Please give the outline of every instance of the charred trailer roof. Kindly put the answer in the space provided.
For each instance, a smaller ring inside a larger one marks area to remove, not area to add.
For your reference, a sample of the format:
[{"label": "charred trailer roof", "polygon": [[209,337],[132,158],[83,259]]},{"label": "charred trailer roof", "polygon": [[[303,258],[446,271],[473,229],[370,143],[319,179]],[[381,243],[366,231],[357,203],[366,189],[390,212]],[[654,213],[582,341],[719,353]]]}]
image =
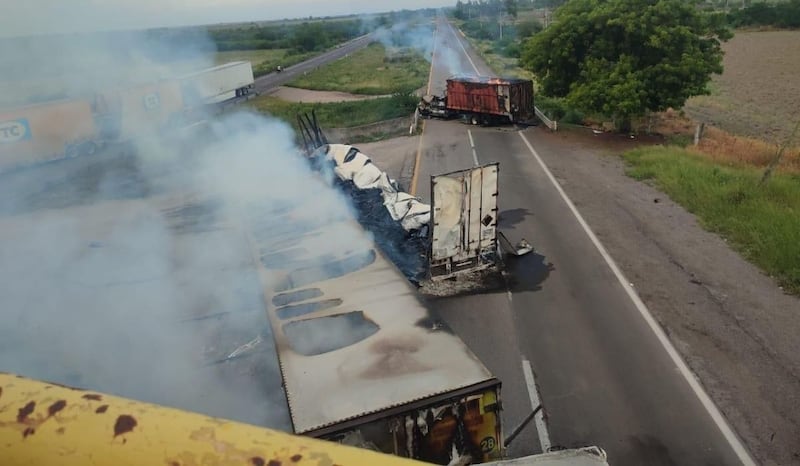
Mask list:
[{"label": "charred trailer roof", "polygon": [[534,114],[533,109],[534,101],[532,80],[509,78],[462,76],[456,76],[447,80],[447,108],[452,111],[487,117],[505,117],[511,122],[517,122],[531,118]]}]

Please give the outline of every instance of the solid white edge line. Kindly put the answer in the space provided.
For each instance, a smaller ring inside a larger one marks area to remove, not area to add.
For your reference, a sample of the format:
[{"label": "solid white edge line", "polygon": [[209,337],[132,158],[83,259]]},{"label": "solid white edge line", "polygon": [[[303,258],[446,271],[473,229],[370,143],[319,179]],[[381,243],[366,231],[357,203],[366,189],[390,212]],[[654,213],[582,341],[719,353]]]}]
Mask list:
[{"label": "solid white edge line", "polygon": [[602,244],[585,221],[565,192],[523,133],[519,132],[521,138],[544,172],[555,187],[560,195],[618,280],[623,288],[650,328],[654,333],[674,363],[717,426],[741,462],[746,466],[757,465],[747,450],[728,424],[724,417],[681,357],[649,310],[639,297]]},{"label": "solid white edge line", "polygon": [[466,50],[462,41],[455,32],[455,30],[450,22],[446,20],[449,27],[454,37],[461,47],[464,54],[468,60],[475,71],[476,75],[480,76],[480,73],[477,68],[475,64],[471,58]]},{"label": "solid white edge line", "polygon": [[467,130],[473,157],[474,165],[476,167],[480,165],[478,159],[476,150],[473,137],[470,129]]},{"label": "solid white edge line", "polygon": [[[541,404],[534,378],[532,369],[529,361],[523,358],[522,362],[523,372],[531,404],[531,408],[535,409]],[[548,452],[552,445],[550,440],[549,433],[544,416],[544,411],[540,410],[534,417],[534,421],[536,426],[541,448],[544,454]]]}]

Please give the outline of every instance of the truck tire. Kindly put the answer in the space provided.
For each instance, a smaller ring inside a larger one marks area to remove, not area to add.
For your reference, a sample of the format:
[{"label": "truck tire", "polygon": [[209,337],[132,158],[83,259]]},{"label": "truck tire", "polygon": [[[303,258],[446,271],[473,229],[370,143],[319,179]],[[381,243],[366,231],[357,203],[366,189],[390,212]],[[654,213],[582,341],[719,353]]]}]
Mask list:
[{"label": "truck tire", "polygon": [[470,123],[474,126],[478,125],[479,124],[479,120],[477,115],[472,115],[470,119]]}]

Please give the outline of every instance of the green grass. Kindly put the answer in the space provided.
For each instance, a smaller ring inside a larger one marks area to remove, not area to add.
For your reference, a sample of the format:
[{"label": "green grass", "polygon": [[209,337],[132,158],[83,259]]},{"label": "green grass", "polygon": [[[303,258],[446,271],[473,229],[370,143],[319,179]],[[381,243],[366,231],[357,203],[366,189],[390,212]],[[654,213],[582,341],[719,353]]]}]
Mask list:
[{"label": "green grass", "polygon": [[214,60],[217,65],[235,61],[251,61],[254,65],[266,62],[274,62],[283,59],[286,55],[287,49],[261,49],[259,50],[223,51],[214,53]]},{"label": "green grass", "polygon": [[315,53],[294,53],[287,49],[258,49],[256,50],[241,50],[216,52],[214,55],[214,60],[217,65],[235,61],[250,61],[253,66],[254,75],[257,77],[273,72],[278,65],[287,67],[308,59],[317,54]]},{"label": "green grass", "polygon": [[743,255],[778,280],[787,291],[800,295],[800,175],[775,174],[765,185],[759,186],[762,171],[753,169],[725,167],[714,163],[680,148],[658,146],[636,149],[623,155],[629,164],[628,175],[640,180],[650,180],[674,200],[696,215],[708,230],[721,234]]},{"label": "green grass", "polygon": [[488,66],[499,76],[512,78],[529,79],[534,79],[534,75],[530,72],[522,68],[519,64],[519,59],[502,55],[497,51],[495,42],[490,40],[479,40],[467,35],[467,39],[476,51],[477,50]]},{"label": "green grass", "polygon": [[269,114],[295,125],[297,113],[307,113],[315,110],[322,128],[341,128],[359,126],[399,117],[412,115],[418,101],[416,97],[405,95],[396,95],[394,96],[360,101],[328,103],[322,104],[288,102],[274,97],[266,96],[255,99],[250,104],[258,111]]},{"label": "green grass", "polygon": [[420,54],[407,51],[389,51],[381,44],[375,43],[343,59],[335,61],[289,83],[289,86],[314,90],[346,92],[355,94],[374,95],[384,95],[398,93],[409,93],[424,86],[428,77],[430,65]]}]

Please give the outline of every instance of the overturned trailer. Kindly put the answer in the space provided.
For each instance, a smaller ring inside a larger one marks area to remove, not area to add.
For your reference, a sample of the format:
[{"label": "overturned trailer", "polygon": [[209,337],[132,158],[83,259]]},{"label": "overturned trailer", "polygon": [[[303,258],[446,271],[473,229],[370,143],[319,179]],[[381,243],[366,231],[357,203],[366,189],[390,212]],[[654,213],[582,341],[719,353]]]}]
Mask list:
[{"label": "overturned trailer", "polygon": [[[292,222],[292,209],[269,212],[270,226],[277,220],[286,227],[261,229],[259,218],[245,218],[255,250],[261,256],[260,272],[294,433],[446,465],[458,457],[471,462],[483,462],[503,457],[500,392],[500,383],[455,334],[425,308],[413,287],[375,245],[354,218],[309,219],[305,222]],[[303,202],[317,202],[312,197]]]}]

